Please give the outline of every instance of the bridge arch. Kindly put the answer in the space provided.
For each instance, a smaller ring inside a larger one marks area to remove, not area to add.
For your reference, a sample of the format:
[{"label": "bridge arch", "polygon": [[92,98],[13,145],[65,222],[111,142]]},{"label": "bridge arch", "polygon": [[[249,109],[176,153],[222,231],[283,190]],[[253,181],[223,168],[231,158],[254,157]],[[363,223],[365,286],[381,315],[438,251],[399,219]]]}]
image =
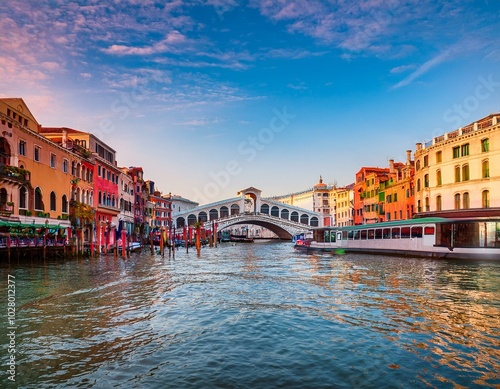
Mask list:
[{"label": "bridge arch", "polygon": [[218,219],[219,211],[216,209],[211,209],[209,212],[209,220],[213,220]]},{"label": "bridge arch", "polygon": [[236,215],[240,213],[240,208],[238,204],[232,204],[231,207],[231,215]]},{"label": "bridge arch", "polygon": [[261,209],[261,211],[260,212],[264,214],[269,214],[269,205],[267,204],[262,204]]},{"label": "bridge arch", "polygon": [[197,219],[196,215],[192,214],[190,214],[187,219],[187,222],[188,226],[194,225],[197,221]]},{"label": "bridge arch", "polygon": [[198,217],[198,221],[202,222],[206,222],[208,220],[207,213],[205,211],[201,211],[200,213],[199,211]]}]

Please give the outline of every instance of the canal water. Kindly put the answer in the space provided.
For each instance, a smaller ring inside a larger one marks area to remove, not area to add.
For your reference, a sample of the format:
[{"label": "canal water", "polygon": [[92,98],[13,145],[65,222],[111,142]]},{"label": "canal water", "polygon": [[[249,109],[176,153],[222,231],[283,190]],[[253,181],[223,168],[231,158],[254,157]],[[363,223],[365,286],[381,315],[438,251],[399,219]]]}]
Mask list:
[{"label": "canal water", "polygon": [[[0,269],[3,285],[0,298],[4,320],[0,336],[2,372],[0,387],[41,388],[427,388],[500,388],[500,262],[430,260],[361,255],[305,255],[294,252],[291,243],[257,242],[252,244],[224,244],[216,248],[203,248],[199,258],[194,251],[177,250],[175,259],[143,252],[125,260],[111,256],[92,259],[2,264]],[[15,277],[16,306],[15,327],[16,384],[8,380],[7,282],[9,274]]]}]

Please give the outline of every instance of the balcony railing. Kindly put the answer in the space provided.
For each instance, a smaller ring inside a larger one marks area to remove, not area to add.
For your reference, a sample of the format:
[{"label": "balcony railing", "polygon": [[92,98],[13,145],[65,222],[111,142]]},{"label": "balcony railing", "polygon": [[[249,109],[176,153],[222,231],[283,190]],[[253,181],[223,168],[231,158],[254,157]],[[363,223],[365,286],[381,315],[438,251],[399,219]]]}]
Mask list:
[{"label": "balcony railing", "polygon": [[13,180],[25,183],[30,181],[30,172],[27,170],[19,168],[15,166],[0,164],[0,178],[2,178],[13,179]]}]

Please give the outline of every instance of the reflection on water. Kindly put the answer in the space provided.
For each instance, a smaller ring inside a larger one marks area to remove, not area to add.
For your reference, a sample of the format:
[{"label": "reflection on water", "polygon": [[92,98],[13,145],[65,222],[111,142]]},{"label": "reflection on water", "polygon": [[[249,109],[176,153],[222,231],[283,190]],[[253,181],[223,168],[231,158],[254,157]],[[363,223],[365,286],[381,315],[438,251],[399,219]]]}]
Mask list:
[{"label": "reflection on water", "polygon": [[[217,387],[260,388],[356,387],[363,388],[388,387],[437,387],[441,388],[472,387],[500,388],[500,262],[443,261],[359,255],[329,256],[307,256],[295,253],[288,243],[256,243],[251,245],[223,245],[216,249],[204,248],[201,257],[179,251],[174,259],[146,253],[134,255],[126,260],[104,257],[92,260],[71,260],[55,263],[18,263],[1,267],[2,279],[6,280],[9,273],[16,276],[17,310],[17,386],[27,388],[62,387],[131,387],[150,388]],[[1,354],[3,367],[7,365],[8,353]],[[8,344],[5,330],[1,335],[2,344]],[[5,292],[0,298],[5,308],[7,296]]]}]

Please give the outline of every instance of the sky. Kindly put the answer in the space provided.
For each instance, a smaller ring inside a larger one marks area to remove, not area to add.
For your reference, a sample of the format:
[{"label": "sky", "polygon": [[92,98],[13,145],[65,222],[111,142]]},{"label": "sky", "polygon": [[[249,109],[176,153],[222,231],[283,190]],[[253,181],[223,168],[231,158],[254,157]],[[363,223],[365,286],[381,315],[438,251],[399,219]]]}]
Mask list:
[{"label": "sky", "polygon": [[42,126],[67,127],[90,132],[115,150],[119,166],[143,166],[145,178],[154,181],[159,192],[180,195],[203,204],[235,196],[239,190],[252,186],[262,190],[262,196],[282,195],[312,188],[321,175],[325,183],[344,186],[354,182],[355,173],[363,166],[387,167],[389,159],[406,162],[406,150],[414,151],[416,142],[424,142],[500,110],[500,3],[496,0],[368,0],[362,1],[274,0],[171,0],[100,0],[74,1],[52,0],[3,0],[0,4],[0,97],[21,97]]}]

